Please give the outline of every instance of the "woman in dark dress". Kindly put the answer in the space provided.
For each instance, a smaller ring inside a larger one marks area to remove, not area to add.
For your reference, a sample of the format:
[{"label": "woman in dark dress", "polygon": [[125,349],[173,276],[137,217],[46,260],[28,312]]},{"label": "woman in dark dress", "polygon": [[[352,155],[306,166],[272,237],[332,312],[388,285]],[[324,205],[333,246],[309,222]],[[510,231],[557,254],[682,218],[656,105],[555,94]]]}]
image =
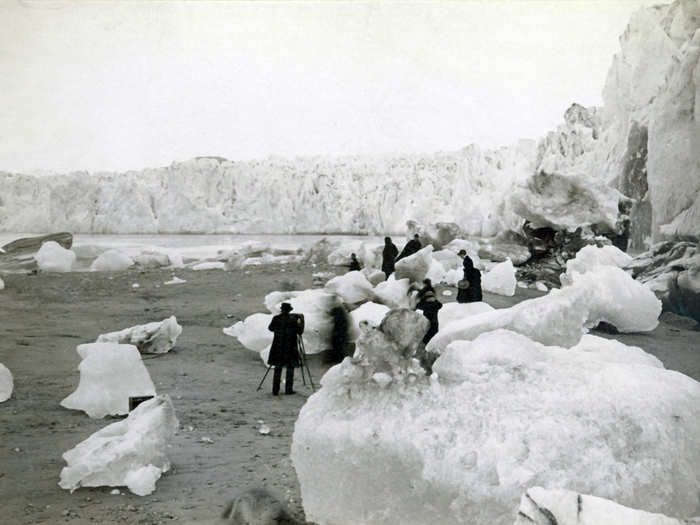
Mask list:
[{"label": "woman in dark dress", "polygon": [[463,279],[458,284],[457,302],[461,303],[478,302],[482,301],[481,276],[481,272],[473,266],[473,261],[468,255],[464,257],[463,266]]},{"label": "woman in dark dress", "polygon": [[398,249],[393,243],[390,237],[385,237],[385,243],[382,254],[382,272],[384,272],[387,279],[394,272],[395,268],[395,261],[398,254]]},{"label": "woman in dark dress", "polygon": [[431,323],[428,331],[423,338],[423,343],[427,344],[430,339],[437,333],[439,328],[438,317],[438,312],[443,306],[436,297],[433,291],[428,291],[420,295],[420,299],[415,308],[422,310],[423,314],[428,320]]}]

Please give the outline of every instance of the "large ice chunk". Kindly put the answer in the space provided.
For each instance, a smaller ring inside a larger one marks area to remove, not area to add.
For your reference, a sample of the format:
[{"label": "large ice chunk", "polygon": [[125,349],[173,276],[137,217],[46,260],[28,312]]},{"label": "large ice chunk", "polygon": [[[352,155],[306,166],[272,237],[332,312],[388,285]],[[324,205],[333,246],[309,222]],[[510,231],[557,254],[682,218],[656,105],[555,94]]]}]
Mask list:
[{"label": "large ice chunk", "polygon": [[135,326],[118,331],[100,335],[95,342],[99,343],[106,342],[135,345],[141,353],[166,353],[172,349],[182,331],[182,327],[178,323],[174,315],[159,322],[153,322],[142,325]]},{"label": "large ice chunk", "polygon": [[76,349],[82,360],[79,366],[80,381],[77,389],[59,403],[65,408],[85,411],[92,418],[101,418],[107,415],[121,415],[129,413],[129,397],[155,395],[155,388],[138,350],[135,346],[112,343],[92,343],[79,345]]},{"label": "large ice chunk", "polygon": [[271,345],[274,334],[267,329],[272,319],[272,314],[256,313],[249,316],[244,321],[239,321],[230,327],[223,329],[224,334],[237,338],[240,343],[246,348],[250,350],[258,353]]},{"label": "large ice chunk", "polygon": [[577,252],[575,257],[566,261],[566,273],[560,276],[561,284],[571,284],[573,272],[584,273],[598,266],[612,266],[622,268],[628,265],[633,260],[630,256],[616,247],[611,245],[600,247],[592,245],[586,245]]},{"label": "large ice chunk", "polygon": [[598,266],[584,274],[574,273],[572,285],[550,291],[547,295],[524,301],[510,308],[496,310],[472,316],[458,322],[454,322],[441,329],[428,343],[427,350],[440,353],[450,342],[457,340],[471,340],[482,333],[500,328],[505,328],[525,335],[544,344],[570,347],[577,344],[585,331],[603,321],[610,323],[622,332],[651,331],[658,325],[658,317],[661,312],[661,304],[651,291],[633,279],[621,269],[610,266]]},{"label": "large ice chunk", "polygon": [[345,304],[352,304],[372,300],[374,296],[373,287],[361,271],[352,271],[343,275],[337,276],[327,282],[325,288],[326,292],[337,294]]},{"label": "large ice chunk", "polygon": [[5,287],[4,281],[0,278],[0,290],[3,290]]},{"label": "large ice chunk", "polygon": [[351,312],[350,315],[352,322],[351,335],[353,340],[360,336],[360,323],[365,320],[370,326],[375,327],[379,326],[387,313],[389,312],[390,308],[384,305],[371,302],[363,304],[359,307]]},{"label": "large ice chunk", "polygon": [[515,275],[515,269],[510,259],[497,264],[482,277],[482,287],[484,291],[506,296],[514,296],[517,281]]},{"label": "large ice chunk", "polygon": [[0,402],[3,402],[7,400],[11,397],[13,390],[13,377],[11,373],[7,367],[0,363]]},{"label": "large ice chunk", "polygon": [[443,306],[438,312],[439,327],[441,329],[456,321],[460,321],[466,318],[483,313],[492,311],[495,309],[485,302],[462,303],[450,302],[443,305]]},{"label": "large ice chunk", "polygon": [[64,248],[54,241],[49,241],[43,243],[37,252],[34,257],[40,270],[50,272],[70,272],[76,260],[76,255],[72,250]]},{"label": "large ice chunk", "polygon": [[689,525],[698,521],[689,521],[673,518],[657,513],[651,513],[627,507],[607,499],[561,489],[545,489],[541,487],[532,487],[525,492],[521,499],[514,525],[550,525],[554,523],[558,525],[600,525],[604,524],[617,525]]},{"label": "large ice chunk", "polygon": [[116,249],[109,249],[97,257],[90,266],[91,271],[124,271],[134,264],[134,260],[126,254]]},{"label": "large ice chunk", "polygon": [[432,253],[433,249],[430,244],[417,252],[396,262],[395,267],[395,274],[397,281],[406,278],[413,282],[420,282],[424,280],[427,274],[430,269],[432,261]]},{"label": "large ice chunk", "polygon": [[306,518],[316,523],[415,524],[510,525],[514,521],[520,496],[531,486],[570,487],[655,512],[692,515],[699,511],[700,425],[700,383],[677,372],[637,362],[637,349],[630,352],[630,362],[619,363],[622,347],[614,354],[544,346],[518,334],[502,330],[480,335],[475,341],[454,343],[433,365],[433,377],[414,375],[414,380],[385,382],[384,376],[368,381],[362,366],[347,359],[323,376],[321,390],[307,400],[296,421],[291,456],[299,479]]},{"label": "large ice chunk", "polygon": [[392,308],[407,308],[409,305],[409,299],[408,295],[410,282],[408,278],[397,280],[393,274],[392,274],[387,281],[378,284],[374,290],[376,301],[386,305]]},{"label": "large ice chunk", "polygon": [[209,270],[216,269],[225,270],[227,263],[222,261],[205,261],[192,266],[192,270],[200,271],[201,270]]},{"label": "large ice chunk", "polygon": [[168,395],[160,395],[139,405],[125,420],[113,423],[96,432],[72,449],[64,453],[63,457],[68,465],[61,470],[59,486],[72,491],[82,486],[88,487],[109,486],[126,486],[135,494],[142,496],[152,493],[155,489],[155,483],[162,473],[169,470],[170,463],[167,457],[166,450],[179,426],[171,400]]}]

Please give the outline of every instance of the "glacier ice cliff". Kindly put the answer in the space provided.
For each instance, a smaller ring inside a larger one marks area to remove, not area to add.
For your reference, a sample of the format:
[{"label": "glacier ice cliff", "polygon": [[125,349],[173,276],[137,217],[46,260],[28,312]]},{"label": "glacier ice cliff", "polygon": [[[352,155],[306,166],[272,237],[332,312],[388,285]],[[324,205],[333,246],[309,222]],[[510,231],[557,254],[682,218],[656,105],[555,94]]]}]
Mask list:
[{"label": "glacier ice cliff", "polygon": [[455,223],[468,235],[490,236],[506,230],[518,231],[526,220],[534,226],[548,226],[571,231],[580,226],[591,226],[600,232],[625,233],[634,249],[667,235],[697,238],[700,233],[700,128],[697,117],[700,103],[700,1],[678,0],[670,4],[644,8],[634,14],[620,40],[620,51],[614,56],[603,91],[603,107],[586,108],[574,103],[565,113],[563,123],[537,142],[527,140],[494,150],[484,150],[473,144],[458,151],[419,155],[277,158],[240,162],[205,156],[166,167],[121,173],[75,173],[39,177],[0,172],[0,230],[8,232],[66,230],[78,233],[183,233],[187,232],[256,233],[404,233],[410,220],[422,224]]}]

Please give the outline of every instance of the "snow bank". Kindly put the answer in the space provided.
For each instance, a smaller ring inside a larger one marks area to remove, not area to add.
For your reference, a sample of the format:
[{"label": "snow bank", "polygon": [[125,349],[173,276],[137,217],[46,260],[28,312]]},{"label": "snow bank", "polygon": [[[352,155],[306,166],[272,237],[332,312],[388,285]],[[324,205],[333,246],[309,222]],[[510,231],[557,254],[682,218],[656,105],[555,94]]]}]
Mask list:
[{"label": "snow bank", "polygon": [[641,332],[653,330],[658,324],[658,317],[661,312],[661,303],[648,288],[633,279],[621,269],[609,266],[599,266],[584,274],[574,272],[572,285],[550,291],[547,295],[521,302],[510,308],[496,310],[472,316],[458,322],[454,322],[439,331],[427,345],[428,352],[440,352],[451,342],[457,340],[472,340],[482,333],[501,328],[508,329],[527,336],[543,344],[570,347],[577,344],[585,331],[603,321],[610,323],[622,332]]},{"label": "snow bank", "polygon": [[134,260],[126,254],[116,249],[109,249],[96,258],[91,265],[90,270],[93,271],[124,271],[134,264]]},{"label": "snow bank", "polygon": [[0,402],[3,402],[7,400],[11,397],[13,390],[13,377],[11,373],[7,367],[0,363]]},{"label": "snow bank", "polygon": [[374,298],[373,286],[361,271],[352,271],[343,275],[337,276],[327,282],[324,289],[329,293],[336,294],[339,296],[343,303],[350,304],[359,303],[365,301],[370,301]]},{"label": "snow bank", "polygon": [[417,252],[396,262],[394,274],[397,280],[407,278],[413,282],[421,282],[425,279],[427,274],[430,269],[432,262],[432,246],[428,245]]},{"label": "snow bank", "polygon": [[240,343],[247,349],[258,353],[267,347],[271,345],[273,338],[273,333],[267,329],[272,319],[272,314],[257,313],[249,316],[244,320],[236,323],[230,327],[223,329],[224,334],[237,338]]},{"label": "snow bank", "polygon": [[525,492],[521,499],[514,525],[550,525],[554,523],[561,525],[597,525],[601,524],[622,525],[690,525],[689,521],[672,518],[658,513],[651,513],[623,506],[610,500],[602,498],[561,489],[545,489],[541,487],[532,487]]},{"label": "snow bank", "polygon": [[129,413],[129,397],[155,395],[155,388],[138,350],[135,346],[112,343],[92,343],[79,345],[76,350],[82,359],[79,366],[80,381],[77,389],[59,403],[65,408],[84,411],[92,418],[101,418],[107,415],[121,415]]},{"label": "snow bank", "polygon": [[155,491],[155,484],[163,472],[167,472],[171,466],[165,452],[179,426],[171,400],[168,395],[160,395],[139,405],[125,420],[113,423],[96,432],[72,449],[62,455],[67,464],[61,471],[59,484],[61,488],[73,491],[80,487],[118,486],[127,486],[135,495],[144,496]]},{"label": "snow bank", "polygon": [[[321,381],[322,388],[303,405],[293,434],[292,459],[299,480],[306,519],[319,523],[356,523],[360,515],[362,524],[429,524],[510,525],[515,519],[518,502],[524,491],[533,486],[569,486],[651,511],[690,515],[698,510],[700,451],[700,384],[684,375],[655,366],[607,359],[606,351],[595,353],[542,345],[516,333],[502,330],[483,334],[473,341],[455,343],[433,364],[434,375],[426,378],[407,367],[401,381],[389,366],[349,359],[330,369]],[[401,347],[375,329],[370,338],[401,361]],[[371,336],[363,336],[357,342],[361,351]]]},{"label": "snow bank", "polygon": [[182,327],[178,324],[175,316],[172,316],[159,322],[153,322],[124,329],[120,331],[103,334],[97,338],[96,343],[108,343],[131,344],[136,346],[141,353],[166,353],[172,349],[182,331]]},{"label": "snow bank", "polygon": [[517,281],[515,275],[515,269],[509,258],[507,261],[497,264],[488,272],[482,277],[482,289],[485,291],[506,296],[514,296]]},{"label": "snow bank", "polygon": [[34,256],[38,266],[41,271],[52,272],[70,272],[76,260],[76,256],[73,251],[64,248],[54,241],[47,241],[42,244],[40,248]]}]

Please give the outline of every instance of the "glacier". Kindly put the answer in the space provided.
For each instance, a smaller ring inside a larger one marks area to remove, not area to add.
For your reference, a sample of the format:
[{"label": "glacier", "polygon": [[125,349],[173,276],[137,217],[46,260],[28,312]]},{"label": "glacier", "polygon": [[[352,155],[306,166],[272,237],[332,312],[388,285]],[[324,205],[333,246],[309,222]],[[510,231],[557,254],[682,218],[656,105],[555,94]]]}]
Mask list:
[{"label": "glacier", "polygon": [[[589,226],[598,230],[629,236],[630,247],[640,248],[667,235],[700,236],[700,123],[697,117],[700,101],[700,19],[697,1],[678,0],[670,4],[643,8],[634,14],[620,40],[620,50],[613,58],[603,90],[603,106],[587,108],[575,103],[565,112],[562,124],[537,141],[527,140],[489,151],[472,144],[458,151],[407,155],[362,155],[339,157],[269,158],[238,162],[217,157],[201,157],[163,167],[116,174],[104,172],[39,176],[0,172],[0,229],[7,232],[64,230],[80,233],[183,233],[187,232],[232,233],[403,233],[415,230],[415,224],[440,225],[444,227],[421,230],[440,244],[448,242],[456,226],[464,235],[490,237],[505,231],[520,231],[524,223],[569,230]],[[376,259],[375,250],[357,256]]]}]

